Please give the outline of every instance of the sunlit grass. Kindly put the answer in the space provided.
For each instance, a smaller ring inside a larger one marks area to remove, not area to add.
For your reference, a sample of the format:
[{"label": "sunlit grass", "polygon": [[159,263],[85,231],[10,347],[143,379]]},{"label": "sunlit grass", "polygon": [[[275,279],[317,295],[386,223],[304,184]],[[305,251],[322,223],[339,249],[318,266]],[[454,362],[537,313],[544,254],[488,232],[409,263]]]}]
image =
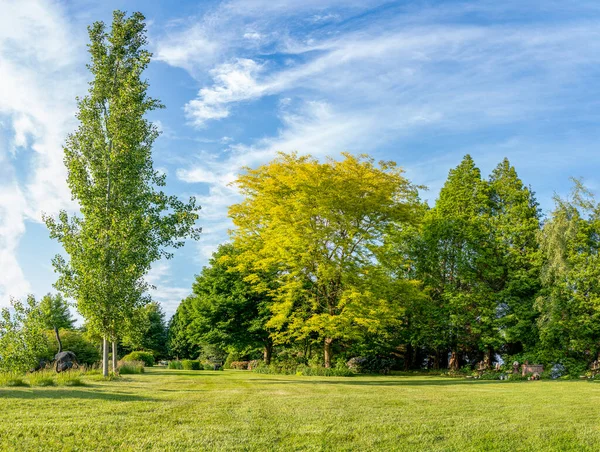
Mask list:
[{"label": "sunlit grass", "polygon": [[115,381],[102,381],[83,375],[84,387],[36,387],[0,389],[0,450],[293,450],[330,450],[511,451],[549,450],[600,451],[600,383],[581,381],[548,381],[526,382],[475,381],[427,376],[309,377],[263,375],[242,371],[190,371],[149,368],[145,374],[126,375]]}]

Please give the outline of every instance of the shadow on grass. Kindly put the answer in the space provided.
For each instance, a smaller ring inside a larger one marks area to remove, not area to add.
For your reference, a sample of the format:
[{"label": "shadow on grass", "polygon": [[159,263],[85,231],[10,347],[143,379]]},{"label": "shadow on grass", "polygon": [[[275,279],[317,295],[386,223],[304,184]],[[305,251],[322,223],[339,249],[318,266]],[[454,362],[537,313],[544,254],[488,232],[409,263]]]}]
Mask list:
[{"label": "shadow on grass", "polygon": [[40,388],[26,389],[22,388],[16,389],[0,389],[0,399],[6,398],[7,399],[28,399],[32,400],[39,399],[68,399],[72,398],[93,400],[120,401],[159,401],[156,399],[127,394],[113,393],[83,389],[64,389],[66,390]]}]

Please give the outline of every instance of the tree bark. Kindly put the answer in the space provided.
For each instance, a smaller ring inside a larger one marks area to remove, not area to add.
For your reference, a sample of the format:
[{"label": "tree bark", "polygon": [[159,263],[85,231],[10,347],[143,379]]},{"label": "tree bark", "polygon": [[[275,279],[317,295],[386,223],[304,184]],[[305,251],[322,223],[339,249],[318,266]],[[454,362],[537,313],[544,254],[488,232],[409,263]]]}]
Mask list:
[{"label": "tree bark", "polygon": [[103,340],[103,375],[104,377],[108,377],[109,373],[109,369],[108,356],[109,352],[108,341],[106,337],[104,337]]},{"label": "tree bark", "polygon": [[58,344],[58,353],[60,353],[63,351],[62,348],[62,343],[59,335],[59,331],[57,327],[55,326],[54,325],[54,330],[55,334]]},{"label": "tree bark", "polygon": [[459,365],[459,361],[457,353],[454,351],[451,352],[451,356],[448,367],[452,371],[458,371],[460,367]]},{"label": "tree bark", "polygon": [[112,344],[112,363],[113,373],[117,373],[117,345],[116,341],[113,341]]},{"label": "tree bark", "polygon": [[325,338],[324,343],[324,362],[325,368],[331,368],[332,351],[332,347],[333,339],[331,338]]},{"label": "tree bark", "polygon": [[263,354],[264,360],[265,365],[269,365],[271,361],[271,360],[273,345],[270,341],[265,345]]}]

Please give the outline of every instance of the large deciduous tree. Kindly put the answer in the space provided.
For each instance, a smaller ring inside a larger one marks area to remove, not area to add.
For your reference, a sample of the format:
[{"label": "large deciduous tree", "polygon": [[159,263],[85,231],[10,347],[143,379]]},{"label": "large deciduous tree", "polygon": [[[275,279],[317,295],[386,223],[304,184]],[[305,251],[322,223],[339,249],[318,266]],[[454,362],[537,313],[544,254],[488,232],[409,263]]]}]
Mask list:
[{"label": "large deciduous tree", "polygon": [[108,31],[104,23],[98,21],[89,27],[91,61],[88,67],[93,75],[88,94],[78,101],[79,128],[67,138],[64,150],[68,176],[67,181],[74,199],[79,203],[81,214],[70,216],[63,210],[57,219],[45,217],[51,237],[60,241],[70,259],[57,255],[52,262],[59,275],[56,287],[77,302],[78,311],[86,318],[88,325],[104,337],[103,358],[103,374],[108,375],[108,341],[112,340],[114,350],[116,337],[123,333],[124,319],[150,300],[145,295],[148,286],[144,278],[152,263],[162,257],[171,258],[173,248],[182,247],[184,237],[196,237],[199,232],[194,226],[199,208],[192,197],[186,204],[173,196],[168,196],[158,188],[165,186],[165,176],[153,169],[151,147],[160,132],[146,117],[147,113],[162,107],[159,101],[148,96],[148,82],[141,77],[152,56],[145,48],[146,42],[144,17],[140,12],[127,17],[124,12],[116,11],[113,16],[112,28]]},{"label": "large deciduous tree", "polygon": [[369,157],[344,154],[344,160],[319,162],[313,157],[281,154],[273,162],[247,172],[236,181],[246,200],[229,208],[236,228],[233,233],[234,244],[242,250],[241,261],[255,270],[266,271],[274,268],[278,270],[278,287],[271,292],[275,300],[272,308],[273,316],[267,326],[278,330],[274,337],[277,341],[298,340],[316,336],[322,341],[324,348],[324,365],[331,367],[334,340],[350,338],[378,315],[370,307],[377,301],[372,293],[359,289],[375,259],[375,250],[381,246],[384,231],[394,222],[411,221],[418,193],[394,163],[382,162],[378,165]]}]

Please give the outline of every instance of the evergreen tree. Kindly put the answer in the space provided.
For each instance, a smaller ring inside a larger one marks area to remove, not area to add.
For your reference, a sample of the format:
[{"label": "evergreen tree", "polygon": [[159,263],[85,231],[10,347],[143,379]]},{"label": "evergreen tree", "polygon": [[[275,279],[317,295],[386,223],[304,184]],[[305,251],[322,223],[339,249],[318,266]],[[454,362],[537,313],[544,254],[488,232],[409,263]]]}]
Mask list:
[{"label": "evergreen tree", "polygon": [[[430,339],[436,346],[449,348],[456,356],[461,353],[487,351],[500,345],[497,329],[493,294],[487,281],[492,277],[494,252],[488,216],[490,200],[488,184],[482,180],[480,172],[468,154],[457,168],[451,169],[434,208],[427,212],[423,221],[421,237],[418,246],[414,249],[417,268],[416,273],[431,292],[430,316],[441,323],[428,329],[435,334]],[[458,360],[452,360],[453,365],[457,370]]]},{"label": "evergreen tree", "polygon": [[496,253],[497,258],[495,264],[496,273],[490,282],[496,293],[496,306],[502,338],[506,345],[506,352],[510,354],[518,353],[525,348],[530,350],[536,345],[538,338],[536,323],[537,314],[534,307],[534,301],[540,289],[540,278],[541,256],[537,240],[540,227],[540,215],[537,202],[531,189],[525,186],[519,178],[514,167],[505,158],[494,170],[490,176],[491,230],[494,236]]}]

